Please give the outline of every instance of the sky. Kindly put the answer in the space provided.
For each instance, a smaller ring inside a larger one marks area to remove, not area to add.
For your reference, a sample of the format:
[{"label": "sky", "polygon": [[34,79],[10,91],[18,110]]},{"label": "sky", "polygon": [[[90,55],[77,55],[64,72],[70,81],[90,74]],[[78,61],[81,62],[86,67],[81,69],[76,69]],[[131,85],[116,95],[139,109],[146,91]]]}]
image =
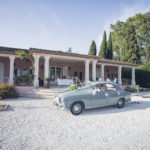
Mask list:
[{"label": "sky", "polygon": [[144,13],[150,11],[150,0],[86,0],[0,0],[0,46],[12,47],[19,48],[23,48],[27,49],[31,47],[52,50],[56,50],[67,51],[70,46],[72,48],[72,52],[77,53],[87,54],[92,40],[95,40],[98,53],[99,51],[101,42],[104,30],[106,30],[108,37],[110,30],[110,24],[114,24],[118,20],[125,21],[129,17],[133,16],[138,13]]}]

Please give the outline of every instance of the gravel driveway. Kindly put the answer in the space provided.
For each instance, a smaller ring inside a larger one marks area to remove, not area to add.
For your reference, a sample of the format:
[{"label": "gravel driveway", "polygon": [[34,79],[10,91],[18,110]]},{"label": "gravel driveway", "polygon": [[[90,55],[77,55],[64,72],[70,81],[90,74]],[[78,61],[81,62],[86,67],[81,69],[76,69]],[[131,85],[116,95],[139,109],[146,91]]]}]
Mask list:
[{"label": "gravel driveway", "polygon": [[88,110],[84,111],[81,115],[77,116],[73,116],[69,111],[64,111],[60,110],[52,104],[52,101],[48,100],[27,99],[23,98],[0,101],[0,103],[5,104],[10,104],[8,111],[4,112],[0,112],[0,149],[21,150],[101,150],[105,149],[112,150],[150,150],[150,99],[147,98],[143,99],[139,97],[134,97],[130,103],[126,104],[124,108],[120,109],[113,107],[109,107],[105,108]]}]

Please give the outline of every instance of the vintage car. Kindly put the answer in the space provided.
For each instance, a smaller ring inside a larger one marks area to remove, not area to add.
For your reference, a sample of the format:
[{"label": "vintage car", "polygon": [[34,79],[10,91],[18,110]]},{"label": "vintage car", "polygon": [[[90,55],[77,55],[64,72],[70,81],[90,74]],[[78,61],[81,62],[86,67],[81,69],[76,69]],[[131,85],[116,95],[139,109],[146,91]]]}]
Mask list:
[{"label": "vintage car", "polygon": [[73,115],[79,115],[84,109],[88,109],[102,107],[108,106],[115,105],[119,108],[121,108],[123,107],[125,102],[129,101],[131,97],[131,94],[128,92],[120,88],[116,83],[104,81],[105,82],[97,82],[75,90],[60,94],[61,95],[57,95],[57,96],[53,102],[54,104],[63,109],[65,109],[70,110]]}]

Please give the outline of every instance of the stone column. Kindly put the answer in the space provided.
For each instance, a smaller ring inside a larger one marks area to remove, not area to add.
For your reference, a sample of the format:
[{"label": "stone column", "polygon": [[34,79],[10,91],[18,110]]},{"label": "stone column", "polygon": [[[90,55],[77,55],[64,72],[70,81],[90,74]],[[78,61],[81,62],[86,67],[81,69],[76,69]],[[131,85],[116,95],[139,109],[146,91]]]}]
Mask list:
[{"label": "stone column", "polygon": [[89,66],[90,60],[85,60],[85,82],[88,82],[89,80]]},{"label": "stone column", "polygon": [[39,87],[39,60],[40,56],[39,55],[35,55],[34,58],[34,87]]},{"label": "stone column", "polygon": [[50,56],[44,56],[45,60],[44,73],[44,79],[47,78],[49,78],[49,64]]},{"label": "stone column", "polygon": [[14,84],[14,78],[13,80],[14,74],[14,64],[15,56],[9,56],[10,62],[10,70],[9,79],[9,83]]},{"label": "stone column", "polygon": [[122,66],[119,66],[118,69],[118,81],[119,85],[122,85]]},{"label": "stone column", "polygon": [[104,76],[105,69],[104,71],[105,65],[106,64],[101,64],[101,76],[104,81],[105,78],[105,74]]},{"label": "stone column", "polygon": [[97,60],[93,60],[92,63],[92,77],[93,81],[96,81],[96,66]]},{"label": "stone column", "polygon": [[132,70],[132,85],[135,85],[135,67],[133,67]]}]

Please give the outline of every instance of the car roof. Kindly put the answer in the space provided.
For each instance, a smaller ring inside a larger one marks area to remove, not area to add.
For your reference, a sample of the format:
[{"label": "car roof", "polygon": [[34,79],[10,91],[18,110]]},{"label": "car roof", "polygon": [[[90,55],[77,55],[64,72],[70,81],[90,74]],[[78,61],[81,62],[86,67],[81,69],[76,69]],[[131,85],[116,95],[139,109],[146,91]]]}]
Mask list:
[{"label": "car roof", "polygon": [[83,88],[88,87],[98,84],[113,84],[117,86],[118,85],[114,82],[110,81],[97,81],[95,82],[91,82],[91,84],[84,86],[85,87]]}]

